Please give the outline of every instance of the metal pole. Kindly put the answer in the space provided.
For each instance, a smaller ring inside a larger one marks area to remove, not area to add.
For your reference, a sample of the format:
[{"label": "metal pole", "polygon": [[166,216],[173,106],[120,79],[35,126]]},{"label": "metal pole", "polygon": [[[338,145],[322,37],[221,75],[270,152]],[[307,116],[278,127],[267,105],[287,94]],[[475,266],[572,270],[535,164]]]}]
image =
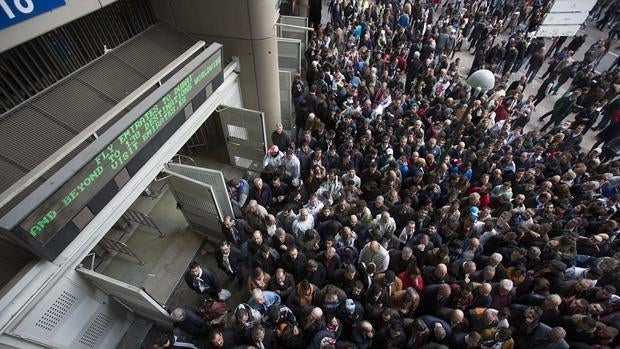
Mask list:
[{"label": "metal pole", "polygon": [[[442,152],[440,159],[435,169],[434,178],[434,183],[439,183],[439,171],[441,166],[444,162],[446,158],[449,151],[450,151],[457,139],[460,139],[462,129],[467,119],[467,116],[473,106],[474,102],[479,96],[482,90],[480,87],[476,87],[471,97],[465,110],[457,124],[455,129],[451,131],[451,136],[448,141]],[[448,172],[450,169],[448,165]]]},{"label": "metal pole", "polygon": [[290,24],[280,23],[275,23],[276,26],[291,28],[314,32],[314,28],[301,26],[294,25]]}]

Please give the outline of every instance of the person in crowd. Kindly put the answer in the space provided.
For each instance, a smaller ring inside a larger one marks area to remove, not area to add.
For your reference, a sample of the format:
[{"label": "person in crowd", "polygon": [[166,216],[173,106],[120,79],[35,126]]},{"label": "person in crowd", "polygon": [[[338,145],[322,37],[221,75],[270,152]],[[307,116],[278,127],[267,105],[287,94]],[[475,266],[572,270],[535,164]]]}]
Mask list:
[{"label": "person in crowd", "polygon": [[243,269],[244,259],[239,248],[232,246],[230,242],[226,240],[219,243],[219,249],[215,253],[215,257],[219,268],[227,274],[231,280],[237,278],[239,290],[243,287],[244,278]]},{"label": "person in crowd", "polygon": [[201,295],[207,295],[215,299],[218,299],[221,289],[221,284],[217,275],[210,268],[201,266],[198,262],[194,261],[189,264],[187,271],[184,273],[184,279],[189,288]]},{"label": "person in crowd", "polygon": [[[620,66],[596,72],[596,65],[609,45],[602,41],[591,46],[580,61],[576,53],[589,37],[558,37],[552,42],[530,36],[541,24],[550,1],[356,1],[332,0],[328,19],[313,11],[313,26],[304,55],[308,68],[305,78],[296,73],[292,91],[296,131],[275,126],[261,172],[228,181],[229,197],[243,215],[223,218],[222,231],[225,240],[214,253],[219,269],[214,271],[193,262],[184,276],[187,286],[199,294],[218,300],[221,274],[242,279],[250,288],[225,301],[234,314],[229,324],[209,323],[201,346],[211,348],[602,348],[618,346],[620,325],[620,262],[620,160],[620,98]],[[602,0],[594,7],[601,27],[616,27],[618,0]],[[495,74],[495,87],[476,95],[466,78],[480,68]],[[601,133],[591,151],[582,148],[591,141],[589,128]],[[157,348],[175,345],[176,338],[166,337]],[[542,80],[536,75],[546,61],[549,66]],[[474,58],[470,72],[459,58]],[[457,52],[466,39],[472,52]],[[183,317],[178,310],[173,319],[181,325]],[[558,98],[561,87],[568,91]]]},{"label": "person in crowd", "polygon": [[241,219],[236,219],[230,216],[224,216],[222,223],[222,233],[227,241],[238,247],[247,241],[253,232],[252,228],[245,220]]}]

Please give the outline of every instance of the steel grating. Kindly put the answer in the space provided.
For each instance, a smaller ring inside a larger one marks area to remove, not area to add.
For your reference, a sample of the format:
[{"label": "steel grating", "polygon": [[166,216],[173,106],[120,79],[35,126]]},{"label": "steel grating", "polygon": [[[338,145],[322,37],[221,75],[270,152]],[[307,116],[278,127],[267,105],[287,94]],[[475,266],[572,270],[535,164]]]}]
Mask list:
[{"label": "steel grating", "polygon": [[[116,104],[110,99],[78,79],[73,78],[64,81],[47,92],[40,96],[34,98],[30,103],[48,114],[68,127],[77,134],[90,125],[104,114]],[[47,138],[54,136],[48,135]]]},{"label": "steel grating", "polygon": [[1,158],[0,159],[0,167],[3,171],[0,171],[0,192],[1,192],[9,188],[12,183],[14,183],[24,176],[28,171],[25,170]]},{"label": "steel grating", "polygon": [[[0,218],[6,214],[16,205],[23,200],[29,195],[37,188],[45,182],[41,177],[28,186],[16,196],[5,205],[0,207]],[[7,185],[4,182],[3,185]],[[13,183],[8,183],[9,185]],[[0,254],[2,253],[0,250]]]},{"label": "steel grating", "polygon": [[101,58],[96,65],[89,66],[88,68],[78,74],[79,78],[116,101],[120,101],[148,80],[142,74],[137,72],[112,54],[108,54]]},{"label": "steel grating", "polygon": [[148,38],[143,35],[141,35],[132,40],[132,45],[125,45],[118,48],[113,54],[123,61],[131,66],[138,71],[146,76],[153,76],[162,69],[176,57],[166,50]]},{"label": "steel grating", "polygon": [[[24,106],[15,112],[2,119],[0,126],[0,154],[13,162],[30,170],[34,168],[67,143],[71,141],[75,134],[62,127],[34,109],[30,106]],[[0,170],[4,171],[4,167]]]},{"label": "steel grating", "polygon": [[176,57],[180,55],[196,42],[196,40],[192,38],[187,34],[182,32],[167,24],[162,22],[157,25],[150,28],[143,33],[143,35],[162,48],[163,48]]}]

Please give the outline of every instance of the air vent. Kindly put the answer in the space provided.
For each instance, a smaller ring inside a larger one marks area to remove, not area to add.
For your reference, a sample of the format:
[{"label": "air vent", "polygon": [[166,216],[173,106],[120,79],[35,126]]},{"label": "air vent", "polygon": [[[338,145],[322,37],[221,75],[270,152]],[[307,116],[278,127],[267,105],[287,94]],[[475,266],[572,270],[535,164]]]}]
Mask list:
[{"label": "air vent", "polygon": [[248,132],[247,128],[239,126],[233,125],[228,124],[227,127],[228,133],[230,137],[239,139],[243,140],[247,140],[249,139]]},{"label": "air vent", "polygon": [[235,165],[239,167],[245,168],[249,168],[252,166],[253,160],[248,159],[243,157],[237,156],[235,154],[234,159]]},{"label": "air vent", "polygon": [[109,325],[112,319],[104,313],[99,313],[82,336],[79,341],[79,343],[91,348],[95,348],[98,342],[106,333]]},{"label": "air vent", "polygon": [[34,325],[38,327],[46,330],[51,332],[63,319],[67,313],[76,302],[79,299],[66,291],[63,292]]}]

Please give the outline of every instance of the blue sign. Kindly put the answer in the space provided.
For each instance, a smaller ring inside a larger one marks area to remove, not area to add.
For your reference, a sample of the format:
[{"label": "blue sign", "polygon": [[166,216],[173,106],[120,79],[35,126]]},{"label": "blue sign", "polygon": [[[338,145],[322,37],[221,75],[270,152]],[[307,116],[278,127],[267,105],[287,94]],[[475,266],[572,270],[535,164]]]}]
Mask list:
[{"label": "blue sign", "polygon": [[0,0],[0,29],[2,29],[49,11],[55,8],[65,5],[65,0]]}]

